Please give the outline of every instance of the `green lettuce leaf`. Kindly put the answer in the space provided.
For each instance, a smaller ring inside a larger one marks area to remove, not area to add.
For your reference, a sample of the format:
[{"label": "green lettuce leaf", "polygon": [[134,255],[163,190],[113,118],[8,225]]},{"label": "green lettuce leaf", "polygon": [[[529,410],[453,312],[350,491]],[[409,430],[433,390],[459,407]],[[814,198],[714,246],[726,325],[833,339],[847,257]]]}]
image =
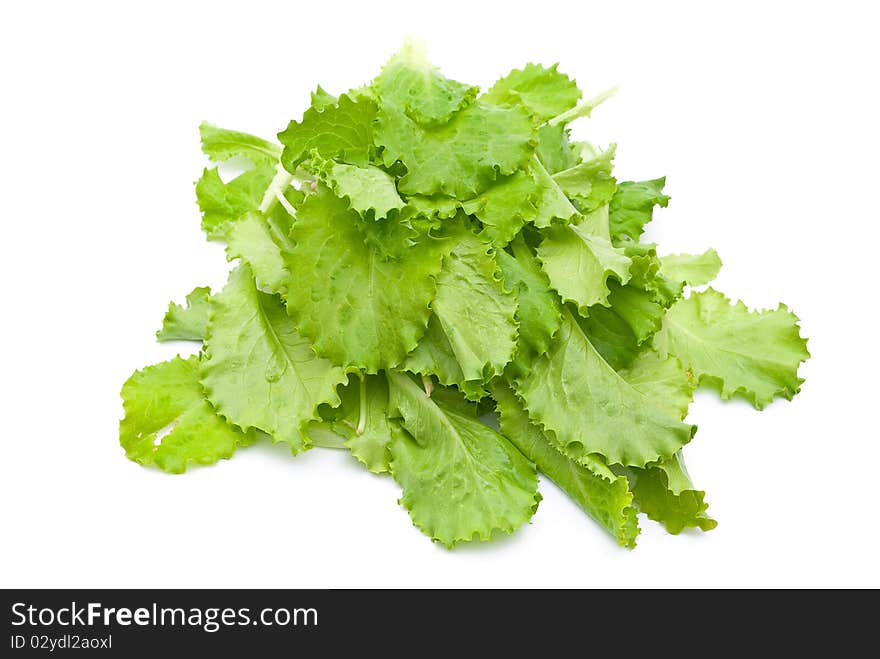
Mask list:
[{"label": "green lettuce leaf", "polygon": [[273,164],[278,162],[281,154],[281,147],[264,139],[245,133],[221,128],[204,121],[199,127],[202,151],[214,162],[222,162],[234,157],[244,157],[256,163],[267,161]]},{"label": "green lettuce leaf", "polygon": [[620,249],[613,246],[608,236],[607,224],[603,220],[603,211],[598,211],[575,225],[555,225],[546,230],[544,239],[538,248],[538,257],[553,287],[565,301],[574,303],[582,315],[586,316],[588,307],[595,304],[608,305],[608,278],[614,276],[623,284],[629,280],[629,268],[631,261]]},{"label": "green lettuce leaf", "polygon": [[391,446],[393,476],[403,489],[401,503],[409,512],[414,524],[430,537],[450,548],[459,543],[474,539],[489,540],[496,531],[511,533],[533,516],[540,499],[536,469],[508,440],[472,416],[427,397],[424,391],[405,375],[391,371],[388,375],[390,387],[390,408],[398,413],[407,432],[396,437]]},{"label": "green lettuce leaf", "polygon": [[380,168],[370,165],[364,167],[331,161],[324,161],[318,165],[318,172],[321,179],[337,196],[348,200],[351,208],[356,211],[363,217],[370,219],[384,219],[393,210],[400,210],[405,205],[397,192],[394,178]]},{"label": "green lettuce leaf", "polygon": [[537,158],[533,158],[529,167],[536,185],[538,194],[537,210],[533,221],[535,226],[542,228],[550,227],[554,220],[567,222],[578,215],[578,211],[564,193],[542,164]]},{"label": "green lettuce leaf", "polygon": [[553,175],[554,180],[559,186],[575,203],[582,213],[589,213],[609,204],[617,191],[617,181],[611,174],[617,145],[613,144],[603,151],[586,142],[570,145],[580,152],[579,162]]},{"label": "green lettuce leaf", "polygon": [[652,220],[654,206],[667,207],[670,198],[662,192],[665,185],[665,177],[641,182],[624,181],[617,184],[617,189],[610,203],[609,218],[611,237],[616,243],[626,238],[633,241],[637,241],[643,232],[646,224]]},{"label": "green lettuce leaf", "polygon": [[620,376],[630,385],[649,399],[653,407],[679,419],[684,420],[687,415],[696,385],[690,372],[684,368],[679,360],[671,355],[663,356],[653,350],[648,349],[641,352],[629,367],[620,371]]},{"label": "green lettuce leaf", "polygon": [[335,388],[346,381],[345,371],[314,355],[308,340],[297,333],[279,297],[263,293],[256,288],[250,269],[242,265],[230,274],[228,285],[213,298],[211,318],[205,343],[206,358],[201,367],[202,381],[207,397],[227,420],[242,428],[257,428],[269,434],[275,442],[287,442],[295,454],[311,445],[303,431],[308,422],[318,418],[318,406],[322,404],[336,405],[340,402]]},{"label": "green lettuce leaf", "polygon": [[427,377],[435,376],[440,384],[448,386],[457,386],[468,400],[478,400],[486,396],[482,376],[469,380],[465,375],[448,338],[436,314],[431,316],[427,329],[417,346],[407,357],[403,365],[407,371]]},{"label": "green lettuce leaf", "polygon": [[383,106],[398,108],[419,124],[426,125],[444,124],[450,120],[455,113],[473,103],[479,88],[448,79],[429,63],[421,44],[411,41],[404,44],[383,68],[381,73],[374,82],[373,86]]},{"label": "green lettuce leaf", "polygon": [[571,167],[578,163],[578,156],[576,151],[569,142],[569,130],[563,125],[552,125],[544,124],[538,128],[537,137],[538,142],[536,154],[542,164],[551,175]]},{"label": "green lettuce leaf", "polygon": [[630,272],[631,278],[629,285],[636,287],[649,294],[651,299],[665,308],[669,307],[682,296],[684,289],[684,282],[667,277],[662,271],[662,263],[656,252],[656,245],[649,243],[626,243],[623,247],[625,253],[632,261]]},{"label": "green lettuce leaf", "polygon": [[684,282],[692,286],[701,286],[709,283],[717,276],[722,264],[721,260],[716,251],[710,248],[700,255],[682,254],[671,254],[661,258],[661,273],[672,280]]},{"label": "green lettuce leaf", "polygon": [[668,312],[661,330],[654,336],[654,347],[663,354],[673,354],[692,370],[698,381],[717,388],[724,399],[738,395],[748,400],[759,410],[779,396],[791,400],[804,380],[798,377],[798,365],[809,357],[806,342],[799,334],[799,319],[782,304],[775,310],[750,313],[741,300],[734,305],[722,294],[710,287],[676,303]]},{"label": "green lettuce leaf", "polygon": [[347,95],[341,95],[336,105],[326,105],[322,102],[320,107],[310,107],[304,114],[301,122],[291,121],[286,130],[277,135],[284,147],[280,161],[289,172],[294,173],[301,162],[310,156],[313,150],[328,160],[337,158],[354,165],[364,166],[368,164],[373,141],[373,126],[378,108],[372,100],[364,98],[353,99]]},{"label": "green lettuce leaf", "polygon": [[210,240],[225,241],[229,229],[241,216],[258,209],[264,195],[276,172],[275,166],[271,162],[265,161],[256,165],[254,169],[248,170],[226,183],[223,182],[216,168],[205,169],[202,176],[196,184],[196,194],[199,207],[202,213],[202,227]]},{"label": "green lettuce leaf", "polygon": [[694,488],[685,468],[681,454],[677,454],[671,458],[645,469],[632,469],[630,473],[634,476],[633,493],[636,506],[651,519],[662,523],[669,533],[676,534],[687,528],[698,528],[705,532],[717,527],[717,522],[706,514],[709,505],[705,502],[705,493]]},{"label": "green lettuce leaf", "polygon": [[581,97],[581,93],[575,81],[557,70],[557,63],[548,68],[530,62],[522,69],[514,69],[506,76],[500,79],[480,98],[484,102],[507,107],[524,107],[537,123],[542,123],[576,106]]},{"label": "green lettuce leaf", "polygon": [[199,380],[199,357],[194,355],[186,360],[179,357],[136,371],[124,384],[121,392],[125,414],[119,426],[120,442],[128,458],[143,465],[154,465],[169,473],[183,473],[192,464],[207,465],[232,456],[238,446],[251,443],[255,438],[253,431],[244,433],[230,425],[217,414],[205,398]]},{"label": "green lettuce leaf", "polygon": [[597,176],[603,175],[610,175],[613,169],[613,162],[616,152],[616,144],[611,144],[608,149],[602,151],[597,149],[586,143],[584,150],[585,158],[580,162],[566,169],[553,174],[553,178],[568,197],[589,197],[593,189]]},{"label": "green lettuce leaf", "polygon": [[255,277],[258,288],[264,292],[284,294],[291,279],[291,275],[285,264],[284,254],[293,248],[288,236],[292,219],[283,207],[277,205],[268,216],[255,212],[247,214],[231,227],[228,236],[227,257],[230,261],[237,258],[247,263]]},{"label": "green lettuce leaf", "polygon": [[526,405],[530,417],[544,430],[552,432],[558,443],[557,448],[567,456],[581,463],[593,454],[600,454],[611,464],[642,467],[649,463],[670,457],[691,439],[696,429],[656,406],[650,398],[627,382],[606,363],[581,330],[567,309],[563,314],[562,325],[548,353],[534,361],[531,374],[514,381],[514,388]]},{"label": "green lettuce leaf", "polygon": [[543,354],[548,351],[553,337],[558,330],[561,322],[561,306],[558,298],[551,289],[546,275],[522,237],[518,237],[511,245],[512,255],[503,250],[496,251],[495,256],[502,273],[505,287],[516,295],[518,305],[516,318],[519,325],[518,347],[516,352],[518,361],[521,357]]},{"label": "green lettuce leaf", "polygon": [[341,446],[349,449],[354,457],[372,472],[377,474],[390,472],[390,444],[395,434],[401,432],[399,426],[388,417],[388,385],[384,375],[370,375],[362,376],[351,374],[347,386],[339,388],[340,404],[329,412],[327,420],[310,424],[308,433],[317,446],[322,431],[330,431],[342,439]]},{"label": "green lettuce leaf", "polygon": [[622,317],[615,312],[614,308],[597,305],[589,308],[589,314],[587,319],[579,316],[575,319],[590,342],[601,356],[613,369],[618,371],[629,366],[640,353],[641,348],[631,327]]},{"label": "green lettuce leaf", "polygon": [[523,165],[532,153],[534,146],[534,130],[527,114],[519,108],[501,108],[477,102],[458,112],[448,123],[432,128],[422,127],[403,112],[391,107],[382,107],[375,130],[376,144],[385,148],[381,157],[388,168],[399,160],[406,168],[406,173],[398,182],[398,189],[406,195],[418,194],[425,195],[443,194],[467,201],[482,192],[500,175],[512,174]]},{"label": "green lettuce leaf", "polygon": [[321,85],[318,85],[314,91],[310,93],[311,106],[317,110],[322,111],[328,106],[334,106],[338,104],[338,97],[324,90]]},{"label": "green lettuce leaf", "polygon": [[445,195],[412,195],[407,198],[407,204],[415,213],[428,218],[449,219],[455,218],[458,214],[463,202]]},{"label": "green lettuce leaf", "polygon": [[536,218],[539,192],[531,175],[525,171],[521,170],[511,175],[502,178],[480,195],[464,203],[463,207],[466,212],[476,216],[483,225],[482,234],[496,247],[504,247],[515,237],[525,223]]},{"label": "green lettuce leaf", "polygon": [[552,126],[564,126],[577,119],[583,117],[590,117],[593,110],[610,98],[616,93],[617,88],[613,87],[589,99],[583,101],[574,107],[548,120],[547,125]]},{"label": "green lettuce leaf", "polygon": [[[402,223],[385,220],[368,224],[342,200],[320,185],[316,193],[308,196],[299,211],[291,233],[294,247],[286,257],[286,264],[296,285],[289,287],[286,296],[289,311],[301,333],[311,339],[318,354],[339,365],[364,369],[369,373],[399,365],[416,346],[426,329],[436,289],[435,279],[440,271],[445,251],[451,248],[450,241],[409,234]],[[386,230],[388,235],[377,233]]]},{"label": "green lettuce leaf", "polygon": [[[635,286],[629,285],[620,286],[614,282],[609,282],[610,293],[608,297],[608,310],[622,319],[632,332],[637,345],[641,345],[649,339],[660,329],[666,310],[662,305],[654,300],[651,294]],[[588,314],[592,315],[595,308],[591,308]]]},{"label": "green lettuce leaf", "polygon": [[204,337],[210,309],[210,303],[211,291],[209,287],[196,287],[186,297],[186,305],[182,306],[174,302],[169,303],[168,309],[164,317],[162,327],[156,334],[158,341],[162,342],[177,340],[202,341]]},{"label": "green lettuce leaf", "polygon": [[470,230],[463,229],[453,233],[455,246],[445,259],[437,280],[437,293],[432,305],[434,312],[465,379],[483,381],[501,374],[513,356],[517,339],[517,324],[515,318],[517,304],[515,296],[504,289],[499,268],[492,256],[492,248]]},{"label": "green lettuce leaf", "polygon": [[608,306],[596,305],[589,308],[586,318],[579,318],[578,322],[590,340],[606,361],[616,370],[626,367],[636,358],[642,348],[660,328],[667,309],[683,292],[683,283],[671,281],[660,272],[660,262],[652,245],[628,243],[623,250],[632,261],[629,271],[630,279],[626,285],[622,286],[613,281],[609,282]]},{"label": "green lettuce leaf", "polygon": [[[346,445],[354,456],[374,473],[383,473],[390,472],[390,444],[401,431],[388,417],[388,388],[387,381],[383,376],[367,375],[361,379],[359,389],[359,425],[354,426],[354,431],[348,430]],[[350,423],[352,417],[348,417],[346,424]]]},{"label": "green lettuce leaf", "polygon": [[539,470],[570,496],[586,513],[613,535],[621,546],[634,548],[639,530],[636,512],[632,505],[633,496],[629,489],[627,477],[613,473],[604,462],[594,456],[585,461],[586,467],[563,455],[539,428],[533,424],[509,387],[497,382],[491,389],[498,406],[502,434],[516,446],[524,456],[536,464]]}]

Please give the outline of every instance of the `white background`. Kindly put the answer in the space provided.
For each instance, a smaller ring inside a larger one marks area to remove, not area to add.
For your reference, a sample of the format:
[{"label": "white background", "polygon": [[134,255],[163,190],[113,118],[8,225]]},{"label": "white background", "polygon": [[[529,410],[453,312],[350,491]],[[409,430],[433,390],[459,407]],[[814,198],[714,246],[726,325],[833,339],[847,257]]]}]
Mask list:
[{"label": "white background", "polygon": [[[0,369],[0,586],[12,587],[715,586],[880,586],[878,506],[877,281],[880,165],[877,11],[870,2],[785,3],[469,2],[299,2],[3,3],[0,13],[0,179],[2,186]],[[194,285],[222,286],[228,266],[221,247],[203,241],[192,185],[204,165],[195,128],[202,119],[270,137],[303,111],[317,82],[335,93],[369,80],[408,33],[423,36],[433,60],[451,77],[485,85],[525,61],[560,62],[589,95],[619,83],[619,96],[577,126],[577,137],[618,144],[617,173],[626,179],[667,175],[671,206],[658,214],[648,234],[666,252],[717,248],[726,263],[716,287],[756,308],[786,302],[801,316],[813,358],[801,371],[808,381],[794,403],[778,402],[761,414],[740,403],[721,404],[712,393],[698,394],[691,417],[701,430],[685,452],[692,477],[706,493],[719,527],[711,533],[673,536],[646,520],[637,550],[623,550],[550,483],[541,483],[544,500],[531,524],[499,542],[447,551],[420,535],[397,502],[396,483],[367,473],[346,453],[318,449],[293,459],[282,446],[255,446],[216,466],[173,477],[128,462],[118,445],[119,387],[134,369],[193,348],[155,344],[153,337],[170,298],[180,300]]]}]

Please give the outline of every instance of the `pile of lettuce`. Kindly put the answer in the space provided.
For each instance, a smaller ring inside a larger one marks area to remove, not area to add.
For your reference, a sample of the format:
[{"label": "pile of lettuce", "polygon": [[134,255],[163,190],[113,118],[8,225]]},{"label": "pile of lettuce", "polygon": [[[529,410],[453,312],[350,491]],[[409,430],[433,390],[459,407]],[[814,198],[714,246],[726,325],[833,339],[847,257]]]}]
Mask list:
[{"label": "pile of lettuce", "polygon": [[241,174],[227,181],[212,166],[195,185],[208,239],[223,242],[234,266],[222,291],[195,288],[183,306],[171,303],[158,339],[202,341],[200,354],[145,367],[124,383],[120,440],[129,459],[173,473],[215,462],[266,436],[298,453],[316,446],[345,448],[372,473],[389,474],[402,488],[401,502],[419,530],[446,546],[514,531],[533,516],[539,503],[538,472],[552,480],[623,546],[635,546],[640,511],[675,534],[688,527],[714,528],[703,493],[692,486],[681,453],[697,430],[685,421],[695,387],[703,384],[762,408],[777,397],[792,398],[802,384],[797,367],[809,356],[795,316],[785,307],[755,313],[706,286],[722,265],[715,251],[664,256],[640,238],[656,206],[665,207],[664,180],[617,181],[611,169],[616,150],[570,140],[569,123],[591,112],[607,95],[584,101],[575,82],[556,68],[530,64],[501,78],[488,91],[446,78],[412,45],[405,45],[371,83],[335,97],[318,87],[300,121],[291,121],[275,142],[202,124],[201,146],[211,161],[247,163]]}]

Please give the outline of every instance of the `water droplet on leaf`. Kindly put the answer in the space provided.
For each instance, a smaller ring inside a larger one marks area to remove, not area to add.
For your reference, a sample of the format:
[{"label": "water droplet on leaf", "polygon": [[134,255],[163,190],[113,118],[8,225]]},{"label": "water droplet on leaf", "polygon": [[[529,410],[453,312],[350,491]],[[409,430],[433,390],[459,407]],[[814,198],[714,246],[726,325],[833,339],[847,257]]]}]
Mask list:
[{"label": "water droplet on leaf", "polygon": [[268,382],[277,382],[284,373],[287,367],[287,361],[280,353],[274,353],[270,359],[266,369],[265,377]]}]

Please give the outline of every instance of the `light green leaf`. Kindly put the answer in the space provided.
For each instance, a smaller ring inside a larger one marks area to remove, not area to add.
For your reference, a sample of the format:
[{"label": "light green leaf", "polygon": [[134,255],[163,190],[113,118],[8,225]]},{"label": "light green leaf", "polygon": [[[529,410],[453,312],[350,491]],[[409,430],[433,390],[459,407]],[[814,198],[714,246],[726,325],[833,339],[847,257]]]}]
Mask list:
[{"label": "light green leaf", "polygon": [[328,106],[334,106],[338,104],[338,97],[328,92],[318,85],[315,91],[311,92],[310,97],[312,107],[319,111],[323,110]]},{"label": "light green leaf", "polygon": [[236,156],[244,157],[255,163],[270,161],[273,165],[278,162],[281,154],[281,147],[264,139],[245,133],[220,128],[207,122],[203,122],[199,127],[202,151],[214,162],[222,162]]},{"label": "light green leaf", "polygon": [[578,163],[578,157],[576,151],[569,142],[569,130],[563,125],[550,125],[546,124],[539,127],[537,133],[538,144],[536,154],[542,164],[551,175],[569,168]]},{"label": "light green leaf", "polygon": [[351,208],[359,213],[362,217],[379,220],[388,216],[391,210],[400,210],[405,204],[398,194],[394,178],[381,169],[372,165],[363,167],[330,161],[326,161],[318,165],[319,175],[325,184],[332,189],[337,196],[348,200]]},{"label": "light green leaf", "polygon": [[567,195],[572,198],[582,213],[589,213],[609,204],[617,191],[617,181],[611,174],[613,166],[612,162],[617,146],[613,144],[603,152],[587,142],[572,144],[572,148],[580,150],[580,162],[553,175],[554,180]]},{"label": "light green leaf", "polygon": [[398,411],[407,434],[400,434],[392,443],[391,473],[404,490],[400,502],[409,512],[414,524],[430,537],[450,548],[457,543],[474,539],[489,540],[496,531],[511,533],[532,517],[540,499],[537,489],[537,474],[534,466],[506,439],[482,423],[474,416],[469,416],[427,397],[424,391],[405,375],[392,372],[388,374],[390,388],[390,409]]},{"label": "light green leaf", "polygon": [[242,428],[257,428],[271,435],[275,442],[287,442],[295,454],[311,445],[303,431],[308,422],[318,418],[317,407],[325,403],[335,407],[340,401],[335,388],[347,380],[343,370],[314,355],[308,340],[297,333],[279,297],[265,294],[257,289],[250,270],[246,265],[231,272],[227,286],[212,299],[213,308],[205,344],[206,358],[201,368],[202,381],[207,397],[227,420]]},{"label": "light green leaf", "polygon": [[530,168],[538,190],[538,201],[537,210],[533,222],[539,228],[548,228],[555,219],[567,222],[577,215],[578,211],[560,188],[537,158],[533,158],[530,164]]},{"label": "light green leaf", "polygon": [[437,281],[437,291],[432,307],[466,380],[487,380],[502,373],[507,363],[512,359],[517,340],[516,299],[512,293],[504,290],[499,269],[493,258],[491,248],[472,232],[466,229],[452,233],[455,246],[445,260]]},{"label": "light green leaf", "polygon": [[531,221],[536,217],[539,192],[531,175],[521,169],[512,175],[502,178],[474,199],[464,202],[463,207],[466,212],[476,216],[484,226],[481,234],[497,247],[504,247],[509,243],[527,221]]},{"label": "light green leaf", "polygon": [[575,318],[585,335],[601,356],[613,369],[618,371],[629,366],[640,353],[642,349],[630,325],[611,307],[606,307],[599,305],[595,305],[589,309],[587,318],[579,317]]},{"label": "light green leaf", "polygon": [[624,246],[624,252],[631,258],[630,281],[624,286],[609,281],[608,307],[596,305],[589,308],[587,317],[577,319],[587,336],[605,360],[616,370],[629,366],[642,347],[660,328],[667,309],[681,294],[683,285],[672,282],[659,273],[660,262],[657,258],[653,245],[629,243]]},{"label": "light green leaf", "polygon": [[578,88],[576,82],[557,70],[557,63],[549,68],[530,63],[522,69],[515,69],[495,83],[492,88],[480,98],[484,102],[507,107],[523,107],[530,113],[537,123],[541,123],[574,107],[581,97],[581,92]]},{"label": "light green leaf", "polygon": [[124,384],[121,392],[125,413],[119,428],[121,444],[128,458],[143,465],[155,465],[166,472],[183,473],[190,464],[208,465],[231,457],[238,446],[250,443],[255,439],[253,432],[243,433],[227,423],[214,410],[205,398],[199,380],[199,359],[196,355],[185,360],[178,356],[171,360],[147,367],[134,373]]},{"label": "light green leaf", "polygon": [[671,254],[661,258],[661,273],[672,280],[684,282],[692,286],[701,286],[709,283],[716,277],[722,265],[721,260],[716,251],[710,248],[701,255],[682,254]]},{"label": "light green leaf", "polygon": [[348,163],[361,166],[368,164],[373,141],[373,124],[376,118],[377,106],[371,99],[361,98],[354,100],[349,95],[341,95],[336,105],[325,105],[321,98],[321,107],[310,107],[304,114],[301,122],[291,121],[286,130],[278,134],[278,138],[284,146],[281,161],[285,169],[293,174],[299,164],[315,150],[326,160],[339,158]]},{"label": "light green leaf", "polygon": [[563,314],[562,325],[548,353],[535,361],[531,374],[514,382],[514,388],[525,403],[531,418],[544,429],[552,432],[558,443],[557,448],[567,456],[583,464],[590,454],[600,454],[611,464],[641,466],[671,456],[690,440],[696,428],[681,422],[678,417],[658,408],[652,399],[628,383],[605,362],[580,329],[567,309]]},{"label": "light green leaf", "polygon": [[[649,339],[660,329],[666,310],[663,306],[654,300],[650,293],[631,285],[620,286],[612,282],[611,287],[611,292],[608,297],[608,307],[629,326],[638,345],[640,345]],[[592,314],[593,308],[588,312]]]},{"label": "light green leaf", "polygon": [[310,436],[315,437],[319,428],[329,430],[342,438],[344,447],[349,449],[353,455],[373,473],[385,473],[390,471],[390,444],[395,433],[401,432],[398,425],[388,418],[388,385],[384,375],[368,375],[363,377],[351,374],[347,386],[339,389],[341,404],[331,411],[329,420],[318,423],[314,421],[309,428]]},{"label": "light green leaf", "polygon": [[607,207],[613,199],[617,189],[617,183],[615,178],[603,173],[596,175],[592,182],[589,195],[581,197],[573,197],[572,200],[580,212],[587,214],[603,207]]},{"label": "light green leaf", "polygon": [[634,476],[633,494],[637,507],[651,519],[662,523],[669,533],[677,534],[686,528],[699,528],[703,531],[708,531],[717,527],[717,522],[706,514],[709,505],[704,501],[705,492],[694,489],[686,470],[681,455],[681,452],[669,459],[645,469],[631,469]]},{"label": "light green leaf", "polygon": [[291,233],[294,247],[286,258],[286,264],[296,285],[289,287],[286,296],[289,311],[303,334],[312,339],[316,352],[337,364],[364,369],[370,373],[399,365],[408,353],[413,350],[426,329],[436,289],[435,278],[440,270],[444,254],[451,246],[450,241],[415,235],[397,220],[366,223],[342,201],[322,185],[315,194],[309,195],[299,211]]},{"label": "light green leaf", "polygon": [[203,341],[210,309],[210,301],[211,291],[209,287],[197,287],[187,295],[185,307],[173,302],[169,303],[168,309],[164,317],[162,327],[156,334],[159,342],[178,340]]},{"label": "light green leaf", "polygon": [[196,185],[196,193],[199,207],[202,212],[202,228],[207,234],[209,240],[225,240],[229,227],[244,214],[257,210],[267,188],[275,175],[275,166],[267,162],[258,165],[253,169],[245,172],[226,183],[222,181],[216,168],[206,169]]},{"label": "light green leaf", "polygon": [[406,370],[424,376],[434,376],[441,384],[449,386],[457,386],[469,400],[478,400],[486,396],[486,392],[483,386],[483,378],[468,380],[465,376],[448,339],[436,315],[431,315],[426,332],[419,342],[417,346],[407,357],[403,365]]},{"label": "light green leaf", "polygon": [[576,106],[548,120],[547,125],[554,126],[560,125],[564,126],[577,119],[583,117],[590,117],[593,110],[612,97],[613,97],[618,88],[614,87],[604,91],[597,95],[581,102]]},{"label": "light green leaf", "polygon": [[497,403],[502,434],[516,446],[524,456],[536,464],[539,470],[570,496],[586,513],[616,538],[619,545],[631,548],[635,546],[639,530],[636,512],[632,505],[633,499],[626,476],[614,474],[604,462],[592,455],[586,462],[589,468],[563,455],[539,428],[531,422],[521,404],[507,385],[496,383],[491,390]]},{"label": "light green leaf", "polygon": [[611,237],[616,243],[626,238],[636,242],[644,230],[645,225],[652,220],[654,206],[667,207],[670,197],[662,193],[665,183],[665,177],[652,180],[640,182],[625,181],[617,184],[617,189],[610,203],[609,218]]},{"label": "light green leaf", "polygon": [[612,144],[604,151],[596,149],[590,145],[585,144],[585,157],[581,162],[554,174],[553,178],[568,197],[588,197],[592,191],[594,183],[599,175],[610,175],[613,169],[613,162],[616,152],[616,144]]},{"label": "light green leaf", "polygon": [[648,293],[653,300],[666,309],[682,296],[684,289],[684,283],[680,280],[674,280],[665,275],[661,270],[661,262],[656,253],[656,245],[649,243],[636,243],[628,242],[623,245],[624,252],[633,260],[630,269],[631,278],[629,285]]},{"label": "light green leaf", "polygon": [[502,271],[505,288],[514,292],[518,301],[517,318],[519,325],[519,337],[517,353],[517,360],[524,354],[543,354],[549,349],[551,342],[561,323],[561,308],[558,297],[551,289],[546,275],[522,238],[518,237],[511,245],[513,256],[502,249],[495,252],[495,257]]},{"label": "light green leaf", "polygon": [[398,189],[406,195],[419,194],[425,195],[444,194],[466,201],[483,192],[499,175],[510,175],[521,167],[532,153],[534,144],[534,131],[528,115],[519,108],[499,108],[478,102],[458,112],[448,123],[434,128],[420,126],[401,111],[388,107],[381,109],[375,131],[376,143],[384,148],[382,156],[385,165],[389,167],[400,160],[408,170],[399,182]]},{"label": "light green leaf", "polygon": [[443,124],[450,120],[456,112],[473,103],[479,88],[448,79],[429,63],[422,45],[410,40],[391,58],[373,84],[382,106],[398,108],[419,124],[426,125]]},{"label": "light green leaf", "polygon": [[407,198],[407,205],[415,212],[428,218],[449,219],[456,217],[460,208],[462,207],[462,202],[454,198],[443,195],[414,195]]},{"label": "light green leaf", "polygon": [[698,381],[717,388],[725,400],[739,394],[760,410],[778,396],[790,399],[798,392],[803,381],[797,374],[800,363],[809,357],[806,342],[799,334],[798,318],[782,304],[775,310],[750,313],[741,300],[734,304],[719,292],[710,288],[677,302],[668,312],[661,330],[654,336],[654,346],[662,354],[673,354],[692,370]]},{"label": "light green leaf", "polygon": [[360,406],[359,425],[363,419],[363,429],[355,425],[354,432],[349,434],[346,445],[355,457],[374,473],[390,472],[390,444],[400,432],[399,428],[388,419],[388,387],[386,379],[382,376],[366,375],[359,386],[359,400]]},{"label": "light green leaf", "polygon": [[231,227],[228,234],[227,257],[230,260],[238,258],[248,264],[255,277],[259,289],[267,293],[284,293],[290,281],[290,273],[286,268],[283,253],[292,249],[292,244],[288,237],[292,220],[283,207],[277,205],[268,217],[256,212],[247,214]]},{"label": "light green leaf", "polygon": [[652,406],[684,421],[696,386],[692,376],[682,365],[678,359],[670,355],[663,357],[652,349],[642,351],[628,368],[620,371],[620,376],[635,389],[650,399]]},{"label": "light green leaf", "polygon": [[553,287],[565,301],[576,304],[581,315],[587,315],[587,308],[597,303],[608,307],[608,296],[610,292],[607,281],[610,276],[615,276],[622,284],[629,280],[629,268],[631,261],[619,248],[614,247],[608,237],[607,228],[601,216],[602,212],[598,211],[577,224],[566,226],[554,225],[544,232],[545,237],[538,248],[538,257]]}]

